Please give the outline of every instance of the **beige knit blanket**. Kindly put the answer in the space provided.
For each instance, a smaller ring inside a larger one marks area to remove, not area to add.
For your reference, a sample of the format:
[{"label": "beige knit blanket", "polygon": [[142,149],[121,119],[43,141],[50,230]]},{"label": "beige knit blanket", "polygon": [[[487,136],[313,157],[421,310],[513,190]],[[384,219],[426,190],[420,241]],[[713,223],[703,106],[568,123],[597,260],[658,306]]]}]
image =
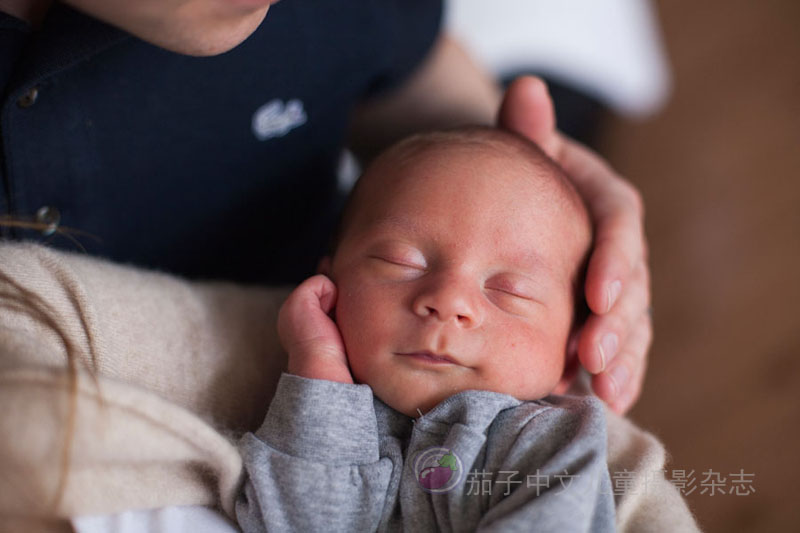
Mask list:
[{"label": "beige knit blanket", "polygon": [[[233,443],[238,435],[261,424],[285,360],[275,329],[277,310],[289,290],[211,282],[191,282],[159,273],[123,266],[75,254],[55,252],[34,244],[0,244],[0,530],[60,529],[66,517],[134,509],[196,504],[216,506],[231,516],[242,472],[241,460]],[[609,471],[632,472],[634,486],[617,496],[618,527],[624,531],[697,531],[694,520],[677,490],[658,472],[664,468],[665,450],[655,438],[609,412]],[[74,372],[70,370],[68,354],[73,354]],[[69,471],[62,468],[69,457]]]}]

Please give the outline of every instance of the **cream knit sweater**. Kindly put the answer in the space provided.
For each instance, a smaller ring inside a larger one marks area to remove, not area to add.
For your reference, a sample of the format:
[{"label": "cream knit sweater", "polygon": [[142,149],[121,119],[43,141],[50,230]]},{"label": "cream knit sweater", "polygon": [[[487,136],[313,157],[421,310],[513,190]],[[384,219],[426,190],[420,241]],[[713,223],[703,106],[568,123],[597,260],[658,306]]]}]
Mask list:
[{"label": "cream knit sweater", "polygon": [[[216,506],[231,515],[242,472],[241,460],[233,442],[244,431],[256,429],[263,420],[285,361],[275,330],[277,312],[288,290],[210,282],[190,282],[160,273],[122,266],[75,254],[58,253],[34,244],[0,244],[0,511],[0,530],[61,529],[66,523],[59,520],[73,515],[108,513],[129,509],[195,504]],[[653,436],[608,412],[609,471],[634,473],[635,488],[617,497],[617,525],[621,531],[698,531],[695,521],[677,490],[658,472],[664,469],[665,450]],[[74,354],[75,374],[69,372],[68,353]],[[69,472],[63,476],[65,453],[69,458]]]}]

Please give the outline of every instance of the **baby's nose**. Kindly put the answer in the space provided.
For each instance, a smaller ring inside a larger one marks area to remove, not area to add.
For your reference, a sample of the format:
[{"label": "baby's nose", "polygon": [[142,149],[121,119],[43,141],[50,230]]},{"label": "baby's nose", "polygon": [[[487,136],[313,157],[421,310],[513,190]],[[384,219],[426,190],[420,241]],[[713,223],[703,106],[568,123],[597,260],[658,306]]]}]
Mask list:
[{"label": "baby's nose", "polygon": [[440,279],[431,283],[418,294],[413,303],[413,312],[421,317],[432,317],[444,322],[453,321],[463,328],[475,328],[482,322],[482,313],[480,307],[478,291],[465,282],[454,279]]}]

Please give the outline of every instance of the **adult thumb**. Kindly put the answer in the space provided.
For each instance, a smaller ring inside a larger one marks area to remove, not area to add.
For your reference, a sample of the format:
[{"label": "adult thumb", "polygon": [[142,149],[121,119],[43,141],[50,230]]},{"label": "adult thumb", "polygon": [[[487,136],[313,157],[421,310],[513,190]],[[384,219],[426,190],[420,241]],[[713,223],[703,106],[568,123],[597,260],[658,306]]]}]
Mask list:
[{"label": "adult thumb", "polygon": [[504,95],[498,115],[498,121],[499,126],[528,138],[538,144],[550,157],[557,159],[560,142],[556,129],[556,119],[553,104],[545,82],[539,78],[532,76],[522,76],[515,79],[509,86]]}]

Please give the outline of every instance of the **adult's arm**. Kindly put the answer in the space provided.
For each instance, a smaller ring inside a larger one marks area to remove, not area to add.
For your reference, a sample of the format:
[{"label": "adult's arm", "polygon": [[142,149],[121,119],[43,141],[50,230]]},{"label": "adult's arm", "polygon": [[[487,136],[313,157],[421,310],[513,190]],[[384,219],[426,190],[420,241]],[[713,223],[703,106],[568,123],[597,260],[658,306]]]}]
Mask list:
[{"label": "adult's arm", "polygon": [[594,374],[593,387],[596,393],[617,412],[626,412],[639,396],[646,366],[646,357],[652,337],[651,319],[648,312],[650,296],[646,245],[643,229],[643,205],[637,190],[593,152],[557,132],[552,102],[542,81],[532,77],[523,77],[515,81],[504,94],[494,80],[473,62],[465,51],[449,36],[443,34],[421,67],[404,85],[387,94],[363,104],[355,113],[350,137],[357,152],[367,158],[388,144],[415,131],[470,123],[497,124],[532,139],[566,170],[587,205],[595,223],[595,243],[588,269],[585,292],[592,314],[580,333],[577,354],[584,368]]},{"label": "adult's arm", "polygon": [[[66,369],[71,357],[78,368],[90,369],[97,377],[114,379],[153,393],[230,431],[241,432],[255,429],[261,423],[281,373],[286,368],[286,357],[278,341],[276,325],[279,307],[289,293],[288,289],[238,285],[218,282],[191,282],[163,273],[121,265],[75,253],[65,253],[29,243],[0,243],[0,370],[39,367]],[[47,349],[24,349],[29,338]]]},{"label": "adult's arm", "polygon": [[[278,309],[288,291],[220,283],[193,283],[161,273],[123,266],[77,254],[58,252],[30,243],[0,243],[0,402],[4,407],[0,421],[0,515],[23,523],[61,519],[78,515],[114,513],[129,509],[183,505],[218,505],[231,515],[242,467],[237,449],[222,435],[256,429],[261,422],[285,362],[275,328]],[[40,529],[20,525],[19,530]]]}]

